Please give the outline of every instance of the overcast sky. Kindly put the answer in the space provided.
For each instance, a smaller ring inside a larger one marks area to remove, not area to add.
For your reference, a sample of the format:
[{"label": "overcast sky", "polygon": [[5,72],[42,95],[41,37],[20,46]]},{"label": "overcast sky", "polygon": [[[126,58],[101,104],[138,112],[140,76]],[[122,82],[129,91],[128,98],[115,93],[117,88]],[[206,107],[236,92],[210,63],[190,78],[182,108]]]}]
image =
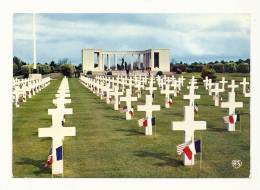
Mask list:
[{"label": "overcast sky", "polygon": [[[190,62],[197,61],[230,60],[250,58],[250,15],[246,14],[36,14],[37,40],[37,62],[48,62],[62,58],[68,58],[75,64],[81,63],[81,48],[100,48],[106,50],[143,50],[153,48],[169,48],[171,51],[171,57],[178,61]],[[32,14],[14,14],[14,31],[13,35],[14,55],[27,62],[32,63]]]}]

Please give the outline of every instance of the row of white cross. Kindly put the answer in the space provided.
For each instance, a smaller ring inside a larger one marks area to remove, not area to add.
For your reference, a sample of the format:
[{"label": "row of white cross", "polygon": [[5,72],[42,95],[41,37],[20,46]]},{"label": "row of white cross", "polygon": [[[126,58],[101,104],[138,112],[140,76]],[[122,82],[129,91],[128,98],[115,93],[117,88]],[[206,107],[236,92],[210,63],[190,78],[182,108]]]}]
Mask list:
[{"label": "row of white cross", "polygon": [[73,112],[72,108],[67,108],[66,109],[65,104],[70,104],[71,102],[70,96],[70,92],[69,88],[68,79],[64,77],[55,96],[55,99],[53,99],[53,104],[57,107],[54,109],[48,109],[48,115],[52,115],[52,124],[53,125],[48,128],[40,128],[38,129],[38,133],[39,137],[51,137],[52,139],[52,174],[55,175],[59,174],[63,174],[63,141],[65,136],[76,136],[76,128],[74,127],[65,127],[64,125],[65,119],[65,115],[73,114]]},{"label": "row of white cross", "polygon": [[[118,97],[124,95],[123,91],[119,92],[118,89],[121,87],[114,84],[111,86],[114,86],[114,90],[110,88],[109,79],[108,81],[103,77],[97,77],[97,80],[81,76],[80,80],[82,84],[102,97],[103,92],[106,91],[106,98],[110,98],[111,94],[115,96],[114,109],[118,111],[118,99],[121,101],[125,101],[127,109],[126,115],[126,119],[129,120],[131,119],[131,115],[128,111],[132,109],[131,104],[132,101],[137,101],[137,97],[132,97],[132,92],[131,83],[130,81],[129,89],[126,89],[126,96],[118,98]],[[185,141],[192,140],[194,141],[194,131],[199,130],[206,129],[206,121],[194,121],[194,100],[200,98],[199,96],[195,94],[194,90],[198,88],[194,85],[198,83],[197,82],[194,77],[190,81],[190,94],[183,97],[190,100],[190,106],[185,106],[184,121],[178,122],[172,122],[172,130],[185,130]],[[160,111],[160,105],[152,105],[153,100],[152,93],[157,88],[153,86],[153,76],[148,81],[148,88],[142,87],[149,91],[149,95],[146,95],[146,100],[145,105],[137,105],[137,111],[145,111],[147,120],[147,127],[145,127],[145,135],[152,135],[152,124],[151,120],[153,111]],[[184,78],[180,76],[181,82],[177,82],[173,77],[167,79],[165,76],[161,79],[161,81],[159,77],[156,78],[158,85],[161,89],[161,93],[165,95],[165,107],[169,109],[168,102],[169,98],[171,94],[177,97],[177,91],[181,90],[181,86],[183,85]],[[95,88],[95,86],[102,89],[102,84],[104,87],[104,83],[102,83],[101,88],[99,85],[95,85],[95,83],[99,83],[100,78],[104,80],[102,82],[108,83],[107,84],[104,91],[101,90],[101,95]],[[191,160],[184,156],[184,165],[194,165],[194,155]],[[174,86],[174,90],[170,90],[170,86]],[[142,81],[141,77],[139,81]],[[112,81],[116,81],[113,78]],[[138,81],[135,82],[138,84]],[[108,101],[105,102],[109,103]]]},{"label": "row of white cross", "polygon": [[20,107],[20,102],[26,102],[28,97],[29,98],[30,98],[34,95],[39,92],[50,84],[50,77],[45,77],[47,78],[39,79],[14,79],[13,82],[13,101],[16,107]]},{"label": "row of white cross", "polygon": [[[146,117],[152,117],[152,112],[161,110],[159,105],[152,105],[153,100],[152,95],[154,90],[157,88],[153,86],[154,81],[152,76],[149,80],[147,77],[135,76],[128,79],[121,76],[112,79],[104,76],[99,76],[95,78],[88,78],[81,75],[80,79],[83,85],[84,85],[102,98],[105,91],[108,96],[105,97],[110,100],[111,100],[111,96],[115,96],[114,109],[118,110],[119,101],[126,101],[127,110],[131,109],[131,101],[137,101],[137,97],[132,97],[132,86],[137,88],[138,99],[141,95],[140,89],[149,90],[149,95],[146,95],[146,105],[137,105],[137,111],[146,111]],[[189,95],[184,95],[183,99],[189,99],[189,106],[184,106],[184,121],[172,122],[172,130],[185,130],[185,142],[190,141],[194,143],[194,130],[206,130],[206,121],[194,121],[194,103],[196,99],[200,99],[200,95],[195,95],[195,89],[198,89],[197,82],[194,76],[190,79],[188,88],[189,90]],[[161,90],[161,94],[165,94],[165,107],[169,108],[168,102],[172,93],[175,97],[180,89],[181,91],[181,86],[183,86],[183,81],[185,80],[182,76],[177,80],[173,77],[168,77],[164,76],[162,77],[157,76],[156,79],[158,85]],[[205,88],[209,90],[209,95],[212,95],[212,92],[215,93],[215,103],[216,107],[219,103],[218,97],[220,92],[224,92],[225,88],[225,84],[228,83],[223,77],[221,82],[222,86],[222,89],[219,89],[219,83],[212,83],[211,79],[206,78],[204,81]],[[230,97],[227,103],[223,102],[223,108],[226,107],[232,110],[241,105],[236,103],[233,95],[229,95]],[[184,165],[194,165],[194,156],[192,152],[192,159],[188,159],[184,154]],[[234,94],[234,88],[236,88],[233,80],[228,87],[232,89],[230,93]],[[146,127],[146,135],[152,135],[152,128]],[[129,89],[126,89],[126,97],[118,97],[123,95],[125,90],[125,86],[129,86]],[[131,115],[126,111],[126,118],[127,120],[131,119]],[[106,90],[102,90],[102,86],[106,86]],[[173,90],[169,90],[172,85],[174,88]],[[146,85],[148,81],[148,87],[145,88],[145,83]],[[114,88],[110,88],[110,82]],[[134,85],[131,84],[134,80]],[[122,91],[119,92],[120,87]],[[211,88],[215,85],[214,89]],[[107,103],[111,103],[108,101],[107,99]]]},{"label": "row of white cross", "polygon": [[[239,87],[240,86],[236,84],[235,80],[231,80],[231,85],[230,83],[227,87],[231,89],[231,90],[228,94],[228,101],[226,102],[221,102],[221,108],[228,108],[228,114],[231,115],[235,114],[235,109],[238,108],[242,108],[243,106],[243,102],[236,102],[235,97],[236,96],[235,89]],[[214,94],[213,98],[215,102],[215,106],[219,106],[219,101],[220,93],[224,92],[225,90],[225,84],[229,82],[225,80],[225,77],[222,77],[222,80],[218,83],[219,82],[213,83],[212,82],[210,78],[209,80],[207,76],[205,79],[206,80],[203,80],[205,88],[209,91],[209,95],[212,95],[212,91]],[[249,85],[249,82],[246,81],[246,78],[243,78],[243,81],[239,83],[242,85],[243,93],[245,97],[250,97],[250,92],[247,91],[247,85]],[[235,131],[235,122],[234,124],[228,123],[228,131]],[[219,83],[222,85],[222,88],[219,88]],[[214,89],[212,88],[214,85]]]}]

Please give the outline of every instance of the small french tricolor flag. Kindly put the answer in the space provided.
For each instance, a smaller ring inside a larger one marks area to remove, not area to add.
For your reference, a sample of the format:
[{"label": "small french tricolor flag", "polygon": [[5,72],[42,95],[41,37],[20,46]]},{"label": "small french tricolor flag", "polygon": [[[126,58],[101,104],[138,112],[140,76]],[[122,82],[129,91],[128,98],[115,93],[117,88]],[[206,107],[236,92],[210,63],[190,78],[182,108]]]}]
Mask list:
[{"label": "small french tricolor flag", "polygon": [[171,106],[173,103],[173,101],[171,97],[168,102],[169,105]]},{"label": "small french tricolor flag", "polygon": [[143,118],[138,120],[138,126],[141,127],[147,127],[149,122],[152,126],[155,126],[155,117],[153,117],[149,119]]},{"label": "small french tricolor flag", "polygon": [[225,116],[223,117],[224,123],[231,124],[235,124],[236,123],[238,118],[240,119],[241,118],[236,116],[238,115],[234,114],[233,115]]}]

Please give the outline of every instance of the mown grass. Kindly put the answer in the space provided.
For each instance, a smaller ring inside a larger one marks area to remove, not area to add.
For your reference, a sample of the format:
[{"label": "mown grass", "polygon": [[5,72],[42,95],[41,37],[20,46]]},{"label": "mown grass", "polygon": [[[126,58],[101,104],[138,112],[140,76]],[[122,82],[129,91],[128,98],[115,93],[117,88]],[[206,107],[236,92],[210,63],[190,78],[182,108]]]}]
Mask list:
[{"label": "mown grass", "polygon": [[[201,165],[199,155],[196,156],[196,165],[189,167],[185,167],[176,155],[176,145],[182,143],[184,138],[184,131],[171,131],[171,121],[183,120],[184,106],[189,103],[180,96],[175,98],[173,107],[169,109],[164,108],[164,96],[160,95],[159,91],[156,92],[154,104],[161,104],[161,112],[154,112],[156,119],[156,136],[144,136],[144,129],[138,127],[137,120],[145,116],[145,112],[135,112],[134,120],[126,121],[124,114],[113,110],[113,105],[109,105],[86,89],[77,79],[71,78],[69,82],[72,102],[68,107],[72,107],[74,114],[66,117],[65,126],[75,126],[77,131],[77,137],[66,137],[64,143],[64,177],[248,177],[250,172],[250,121],[249,98],[243,98],[241,86],[237,91],[237,101],[243,101],[244,107],[239,110],[241,114],[241,125],[237,124],[237,132],[228,132],[223,123],[222,117],[228,113],[227,109],[222,109],[214,106],[214,102],[201,83],[197,92],[202,97],[197,102],[199,106],[199,114],[195,116],[195,120],[207,120],[207,131],[196,131],[195,138],[201,139],[203,147]],[[49,127],[51,123],[51,117],[47,115],[47,109],[53,107],[51,102],[61,81],[56,80],[40,94],[34,97],[19,108],[14,108],[13,123],[13,176],[18,177],[51,177],[51,169],[44,169],[43,164],[47,157],[51,142],[50,138],[38,138],[37,131],[39,127]],[[241,81],[243,76],[249,77],[249,75],[233,74],[225,76],[229,79],[233,79]],[[242,160],[243,164],[241,168],[237,169],[233,168],[231,164],[232,160]],[[144,96],[132,105],[136,108],[136,104],[144,104]],[[181,94],[187,94],[186,82]],[[227,91],[222,95],[225,102],[227,99]],[[186,74],[185,77],[190,78],[192,74]],[[194,75],[199,78],[199,73]]]}]

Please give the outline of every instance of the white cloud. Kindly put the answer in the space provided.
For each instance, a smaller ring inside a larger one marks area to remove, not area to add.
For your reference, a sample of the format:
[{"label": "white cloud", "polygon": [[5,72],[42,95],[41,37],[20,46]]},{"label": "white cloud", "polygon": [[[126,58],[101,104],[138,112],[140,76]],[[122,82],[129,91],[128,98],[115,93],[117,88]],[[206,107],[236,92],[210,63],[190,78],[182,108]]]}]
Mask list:
[{"label": "white cloud", "polygon": [[[150,16],[142,15],[135,15],[135,19],[131,20],[131,15],[125,20],[118,22],[109,19],[109,15],[107,15],[107,22],[86,18],[82,15],[82,19],[70,19],[64,14],[64,18],[54,19],[43,14],[37,15],[37,42],[43,50],[38,49],[39,52],[45,52],[37,54],[48,60],[54,54],[65,57],[71,56],[74,59],[80,60],[80,49],[86,47],[117,49],[124,50],[122,49],[142,48],[159,47],[170,48],[175,56],[179,57],[190,56],[224,55],[231,56],[229,55],[249,54],[250,34],[250,15],[246,14],[192,14],[154,15]],[[18,52],[20,41],[27,41],[31,46],[32,34],[32,14],[17,14],[14,18],[14,45],[15,53]],[[243,46],[249,48],[230,48],[231,41],[236,46]],[[55,50],[60,53],[55,52],[50,48],[55,46]]]}]

